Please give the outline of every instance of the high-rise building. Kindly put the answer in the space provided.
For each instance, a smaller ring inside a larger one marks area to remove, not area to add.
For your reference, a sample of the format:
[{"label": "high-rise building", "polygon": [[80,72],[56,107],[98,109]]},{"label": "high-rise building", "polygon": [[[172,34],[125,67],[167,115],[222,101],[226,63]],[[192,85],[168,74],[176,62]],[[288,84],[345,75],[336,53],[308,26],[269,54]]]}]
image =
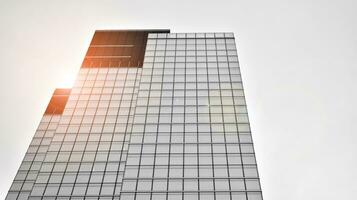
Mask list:
[{"label": "high-rise building", "polygon": [[44,199],[53,200],[108,199],[135,200],[262,200],[262,196],[241,77],[234,37],[233,33],[172,33],[168,30],[109,30],[95,32],[74,85],[72,89],[56,89],[45,112],[6,198],[7,200]]}]

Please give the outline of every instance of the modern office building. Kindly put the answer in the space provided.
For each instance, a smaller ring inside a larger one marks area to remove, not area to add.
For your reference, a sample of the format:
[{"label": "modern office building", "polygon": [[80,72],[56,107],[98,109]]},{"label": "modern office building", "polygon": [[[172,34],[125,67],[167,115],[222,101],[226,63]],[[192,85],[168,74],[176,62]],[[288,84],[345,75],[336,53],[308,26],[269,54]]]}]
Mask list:
[{"label": "modern office building", "polygon": [[56,89],[44,114],[6,198],[8,200],[48,200],[115,199],[128,200],[262,200],[261,188],[258,174],[234,37],[233,33],[172,33],[168,30],[107,30],[95,32],[74,85],[72,89]]}]

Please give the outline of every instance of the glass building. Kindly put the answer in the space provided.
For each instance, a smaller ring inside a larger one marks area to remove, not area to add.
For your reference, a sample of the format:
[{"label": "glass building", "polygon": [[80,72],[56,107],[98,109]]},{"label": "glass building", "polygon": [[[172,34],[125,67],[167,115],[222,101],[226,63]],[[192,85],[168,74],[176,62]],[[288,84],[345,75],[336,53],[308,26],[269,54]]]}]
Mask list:
[{"label": "glass building", "polygon": [[235,41],[233,33],[172,33],[168,30],[106,30],[95,32],[74,85],[72,89],[56,89],[46,110],[8,193],[6,200],[39,200],[43,199],[56,200],[108,199],[138,200],[262,200],[261,190],[242,83]]}]

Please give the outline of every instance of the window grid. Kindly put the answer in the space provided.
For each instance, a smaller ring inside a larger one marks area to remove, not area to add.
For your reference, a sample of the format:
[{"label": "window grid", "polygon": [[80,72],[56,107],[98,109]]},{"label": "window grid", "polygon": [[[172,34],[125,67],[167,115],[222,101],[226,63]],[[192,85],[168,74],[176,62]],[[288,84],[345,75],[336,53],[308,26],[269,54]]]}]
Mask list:
[{"label": "window grid", "polygon": [[[218,67],[223,63],[218,59],[213,59],[209,62],[191,62],[185,53],[179,52],[181,57],[177,59],[177,47],[173,54],[167,51],[169,40],[165,41],[167,46],[158,48],[159,40],[148,40],[148,44],[154,45],[146,56],[138,96],[138,101],[126,168],[129,175],[124,175],[122,198],[127,199],[153,198],[162,193],[168,200],[173,195],[195,199],[209,197],[217,199],[234,199],[239,196],[239,198],[249,199],[253,193],[259,196],[260,192],[259,180],[257,174],[254,153],[252,146],[249,125],[247,118],[244,96],[237,60],[229,61],[229,50],[225,40],[223,46],[218,39],[214,39],[213,46],[223,48],[226,53],[226,70]],[[200,177],[200,167],[210,167],[211,177]],[[211,190],[205,191],[199,182],[211,181]],[[186,161],[186,156],[196,155],[196,165]],[[200,97],[206,98],[209,109],[204,109],[200,102]],[[179,190],[170,190],[171,181],[179,183]],[[208,115],[208,121],[202,123],[198,117],[202,113]],[[164,169],[166,176],[156,177],[156,169]],[[190,142],[186,140],[186,136],[193,135],[196,130],[196,141]],[[167,184],[162,190],[156,190],[155,182]],[[200,162],[200,156],[211,155],[208,164],[204,161]],[[208,130],[210,141],[200,141]],[[200,149],[200,145],[205,146],[209,145],[210,150],[206,153]],[[197,149],[194,153],[188,153],[187,148],[191,145]],[[161,124],[161,115],[171,118]],[[178,157],[181,161],[177,163],[172,163],[172,158]],[[197,72],[205,69],[205,79]],[[195,104],[188,103],[187,99],[191,97],[195,100]],[[145,166],[148,173],[143,177],[141,172]],[[166,62],[168,52],[173,58],[170,62]],[[230,174],[236,171],[230,171],[237,168],[240,175]],[[164,163],[159,161],[159,157],[167,157]],[[255,184],[254,187],[246,187],[247,182]],[[205,89],[199,89],[201,83],[206,85]],[[164,142],[160,141],[164,136],[169,138]],[[248,176],[244,172],[250,170],[252,175]],[[148,187],[142,187],[143,183],[150,183]],[[158,149],[168,149],[166,154]],[[239,162],[229,160],[232,158],[238,158]],[[190,80],[190,73],[194,76],[195,80]],[[187,83],[191,83],[195,88],[191,89]],[[176,128],[182,129],[180,134],[176,132]],[[194,190],[187,189],[193,183]],[[186,117],[193,115],[192,122]],[[183,52],[187,52],[187,45],[184,47]],[[187,111],[188,106],[195,111]],[[229,141],[234,134],[236,139]],[[162,128],[169,132],[165,133],[160,129]],[[171,172],[180,172],[173,176]],[[197,174],[189,177],[189,173]],[[230,151],[235,147],[234,154]],[[226,188],[221,188],[221,185],[226,185]],[[190,198],[185,194],[191,193]],[[218,117],[219,121],[211,117]],[[210,55],[206,54],[207,61]],[[146,142],[147,138],[153,138]],[[171,103],[168,102],[171,96]],[[220,160],[223,154],[224,159]],[[131,175],[131,171],[136,173]],[[181,141],[177,142],[178,137]],[[193,171],[188,168],[192,167]]]},{"label": "window grid", "polygon": [[38,175],[44,156],[47,151],[48,147],[48,141],[53,137],[53,133],[56,128],[58,124],[59,119],[59,115],[44,115],[41,120],[40,124],[31,142],[23,160],[21,164],[17,174],[6,198],[7,199],[18,199],[20,200],[28,198],[33,187],[35,181]]},{"label": "window grid", "polygon": [[[122,168],[125,160],[126,147],[129,140],[129,135],[124,134],[131,131],[123,130],[123,134],[112,134],[112,139],[109,140],[109,149],[101,150],[100,143],[105,135],[109,134],[103,134],[106,123],[95,124],[92,120],[86,123],[90,125],[87,131],[88,133],[93,131],[94,127],[98,127],[97,125],[101,124],[95,132],[99,132],[97,140],[94,137],[94,141],[98,141],[94,148],[96,149],[87,149],[91,142],[91,132],[84,141],[85,149],[79,150],[75,150],[75,144],[69,149],[62,151],[62,147],[66,146],[68,142],[66,138],[69,134],[71,126],[77,126],[77,132],[74,132],[73,144],[77,142],[79,138],[83,133],[79,130],[86,114],[82,113],[83,116],[78,123],[75,115],[72,116],[72,112],[68,112],[71,119],[62,121],[63,130],[56,130],[59,135],[63,132],[66,132],[59,142],[53,140],[52,144],[59,144],[58,149],[53,151],[58,151],[55,162],[51,161],[46,163],[55,164],[65,164],[65,167],[63,171],[67,171],[68,166],[74,163],[70,160],[75,152],[81,152],[80,160],[76,160],[75,164],[79,165],[77,171],[71,173],[76,175],[75,179],[71,184],[65,183],[64,179],[67,172],[63,174],[62,180],[57,185],[48,182],[56,175],[57,175],[53,167],[50,172],[43,172],[42,175],[50,175],[46,183],[45,193],[39,195],[50,196],[77,196],[100,195],[118,196],[119,194],[120,183],[122,178],[120,174],[123,174]],[[118,177],[109,181],[104,180],[107,174],[105,169],[110,165],[114,165],[118,161],[108,161],[109,157],[112,152],[120,155],[119,161],[120,164],[115,171],[111,170],[109,175],[113,175]],[[88,94],[93,95],[94,90],[95,91],[102,95],[99,98],[99,102],[93,106],[96,110],[94,114],[95,117],[100,108],[100,103],[102,102],[103,92],[106,89],[108,94],[110,94],[109,99],[104,97],[110,101],[114,94],[112,91],[115,89],[112,86],[109,90],[102,86],[101,90],[93,88],[91,93]],[[120,124],[126,124],[125,125],[125,129],[129,129],[132,122],[132,111],[124,115],[115,115],[117,119],[113,124],[114,125],[113,132],[119,119],[124,117],[127,120],[123,123],[121,120]],[[140,72],[140,69],[134,69],[136,73],[132,73],[132,69],[126,72],[121,74],[134,80],[133,88],[138,87],[134,85],[138,75],[136,71]],[[135,92],[133,89],[131,94],[125,98],[129,100],[129,107],[135,108]],[[58,192],[50,195],[46,195],[47,188],[52,186],[58,186]],[[58,161],[61,152],[67,152],[71,154],[66,161]],[[87,161],[84,159],[85,153],[93,153],[93,157],[92,161]],[[78,94],[71,94],[71,99],[80,99],[84,94],[80,91],[87,91],[83,88],[78,92],[81,92],[78,97],[73,97]],[[87,181],[83,182],[78,182],[79,176],[87,174]],[[72,189],[65,194],[61,194],[62,187],[68,187]],[[96,68],[91,68],[88,74],[95,75],[99,78],[100,72],[91,72]],[[76,193],[77,186],[81,186],[85,190],[80,194]],[[101,152],[106,153],[104,160],[98,160],[99,156]],[[67,110],[70,110],[72,105],[76,110],[79,100],[77,103],[68,105]],[[100,115],[104,115],[104,122],[108,116],[109,109]],[[102,165],[102,169],[99,172],[95,170],[96,165]],[[122,136],[119,142],[113,143],[116,136]],[[82,171],[82,166],[90,166],[87,170]],[[120,101],[124,98],[125,94],[123,92],[120,96]],[[84,108],[88,107],[91,101],[87,101]],[[96,189],[97,194],[92,193],[91,189]],[[96,178],[100,177],[93,184],[92,179]],[[113,144],[117,144],[114,150],[111,148]],[[126,77],[124,80],[120,80],[127,84]],[[107,193],[109,185],[109,192],[112,190],[112,193]],[[109,75],[107,71],[106,75],[107,79]],[[96,77],[94,80],[99,80]],[[32,196],[36,198],[36,195]],[[120,149],[116,148],[120,147]]]}]

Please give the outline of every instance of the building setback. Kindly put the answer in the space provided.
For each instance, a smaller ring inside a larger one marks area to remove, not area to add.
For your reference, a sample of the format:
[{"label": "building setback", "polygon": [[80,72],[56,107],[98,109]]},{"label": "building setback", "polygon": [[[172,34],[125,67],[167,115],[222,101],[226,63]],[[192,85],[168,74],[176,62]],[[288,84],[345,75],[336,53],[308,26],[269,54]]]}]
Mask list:
[{"label": "building setback", "polygon": [[70,200],[92,199],[151,200],[262,200],[261,190],[242,83],[234,37],[233,33],[172,33],[168,30],[107,30],[95,32],[79,72],[74,86],[70,89],[56,89],[37,129],[6,198],[8,200]]}]

